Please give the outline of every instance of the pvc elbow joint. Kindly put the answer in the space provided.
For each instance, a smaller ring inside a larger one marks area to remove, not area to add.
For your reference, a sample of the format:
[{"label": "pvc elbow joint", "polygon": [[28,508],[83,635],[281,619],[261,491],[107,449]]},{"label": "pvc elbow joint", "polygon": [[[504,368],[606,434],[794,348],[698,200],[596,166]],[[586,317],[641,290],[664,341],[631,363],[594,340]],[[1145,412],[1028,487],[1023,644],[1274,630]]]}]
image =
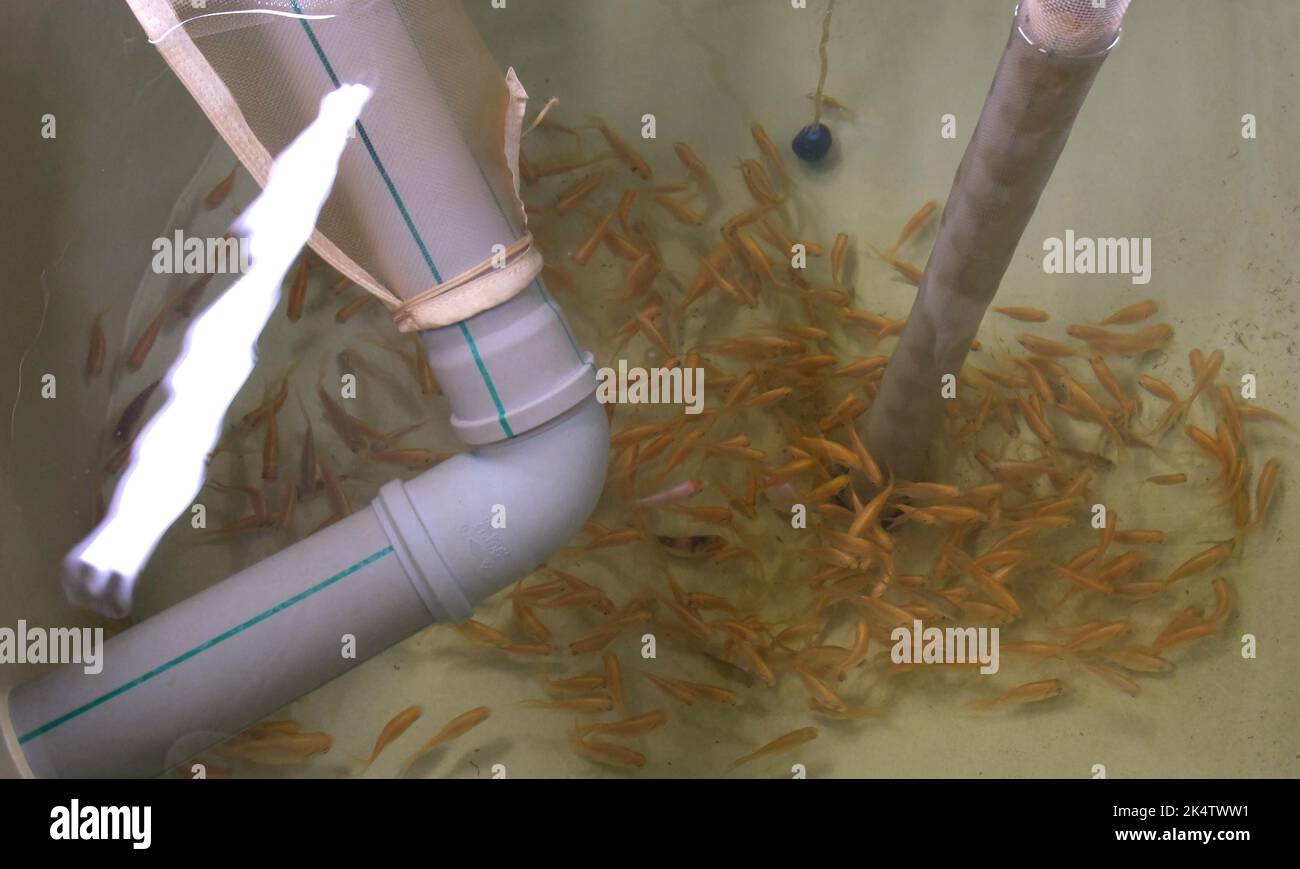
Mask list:
[{"label": "pvc elbow joint", "polygon": [[397,479],[383,486],[372,506],[405,572],[436,621],[464,621],[476,603],[523,576],[572,538],[593,511],[603,487],[608,453],[608,421],[595,396],[595,376],[591,355],[578,350],[562,317],[536,282],[517,297],[464,323],[423,333],[431,364],[453,407],[452,424],[462,439],[478,446],[405,483]]}]

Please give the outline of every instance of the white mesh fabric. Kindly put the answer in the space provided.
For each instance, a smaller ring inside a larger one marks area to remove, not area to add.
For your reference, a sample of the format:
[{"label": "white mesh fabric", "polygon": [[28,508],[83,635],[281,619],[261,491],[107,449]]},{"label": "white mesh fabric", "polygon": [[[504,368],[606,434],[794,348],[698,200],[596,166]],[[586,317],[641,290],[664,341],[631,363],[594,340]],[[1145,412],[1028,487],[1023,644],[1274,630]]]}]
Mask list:
[{"label": "white mesh fabric", "polygon": [[[509,155],[522,115],[522,89],[502,75],[457,0],[213,0],[196,9],[192,0],[128,0],[146,32],[249,172],[263,184],[271,161],[315,115],[322,97],[343,82],[367,84],[374,94],[363,112],[358,134],[344,150],[335,187],[320,216],[310,245],[336,269],[395,309],[402,301],[424,296],[444,284],[456,287],[401,316],[402,330],[448,325],[500,303],[526,287],[541,268],[540,254],[528,247],[510,264],[459,286],[452,280],[526,239],[526,222]],[[311,21],[301,16],[333,16]]]},{"label": "white mesh fabric", "polygon": [[1018,12],[1018,22],[1021,30],[1032,44],[1046,51],[1073,56],[1083,56],[1106,50],[1114,43],[1130,0],[1022,0]]}]

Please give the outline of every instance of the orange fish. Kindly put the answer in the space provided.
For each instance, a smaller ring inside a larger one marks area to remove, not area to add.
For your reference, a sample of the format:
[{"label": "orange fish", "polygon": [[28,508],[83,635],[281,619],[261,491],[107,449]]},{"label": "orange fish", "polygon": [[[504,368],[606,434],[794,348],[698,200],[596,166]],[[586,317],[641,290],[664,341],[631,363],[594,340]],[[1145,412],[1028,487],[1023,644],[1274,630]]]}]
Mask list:
[{"label": "orange fish", "polygon": [[787,751],[816,739],[820,735],[817,727],[809,726],[792,731],[764,745],[756,750],[737,759],[730,764],[729,769],[734,770],[740,766],[758,758]]},{"label": "orange fish", "polygon": [[381,732],[375,743],[371,754],[358,774],[364,774],[387,746],[397,739],[419,719],[423,712],[422,707],[415,705],[402,710],[388,722]]},{"label": "orange fish", "polygon": [[404,774],[421,758],[434,749],[455,739],[481,724],[490,717],[490,709],[485,706],[480,706],[463,713],[450,721],[436,734],[431,738],[406,761],[400,774]]},{"label": "orange fish", "polygon": [[238,166],[237,164],[225,178],[214,186],[205,197],[204,203],[207,210],[213,210],[223,203],[231,192],[235,183]]},{"label": "orange fish", "polygon": [[106,354],[106,341],[102,323],[102,315],[97,315],[92,325],[91,335],[86,364],[86,373],[87,379],[92,379],[102,373]]}]

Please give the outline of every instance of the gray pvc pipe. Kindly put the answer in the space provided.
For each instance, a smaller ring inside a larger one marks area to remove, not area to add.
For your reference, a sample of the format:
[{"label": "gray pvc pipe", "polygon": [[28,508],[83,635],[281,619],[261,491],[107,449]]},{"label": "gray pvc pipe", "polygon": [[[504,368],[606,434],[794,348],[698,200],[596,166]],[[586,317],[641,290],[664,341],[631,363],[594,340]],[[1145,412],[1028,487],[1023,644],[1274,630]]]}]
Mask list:
[{"label": "gray pvc pipe", "polygon": [[[286,91],[286,106],[305,112],[339,81],[367,84],[374,93],[363,115],[365,139],[343,154],[332,200],[347,211],[346,227],[332,240],[396,294],[405,299],[491,258],[493,244],[508,245],[520,237],[505,216],[452,110],[450,96],[441,90],[457,84],[438,80],[427,67],[414,41],[419,36],[392,0],[370,0],[328,20],[274,22],[248,31],[249,51],[261,68],[277,68],[283,72],[276,86]],[[446,25],[454,33],[475,33],[459,4],[439,5],[439,14],[457,17]],[[465,55],[477,57],[478,46],[459,46]],[[326,235],[338,226],[325,222]]]},{"label": "gray pvc pipe", "polygon": [[1051,53],[1030,44],[1016,20],[975,131],[957,171],[932,250],[905,327],[885,372],[878,394],[860,426],[871,454],[898,479],[917,480],[922,476],[929,447],[943,419],[942,376],[959,374],[979,327],[1066,142],[1075,119],[1110,48],[1083,58]]},{"label": "gray pvc pipe", "polygon": [[[608,447],[608,419],[597,401],[591,358],[572,345],[567,326],[538,284],[496,309],[425,336],[436,375],[452,401],[453,419],[480,420],[486,407],[502,406],[495,439],[480,432],[481,445],[405,483],[392,480],[366,508],[107,641],[102,672],[91,677],[72,664],[10,691],[8,720],[0,728],[12,734],[31,773],[39,777],[134,777],[156,775],[248,726],[435,621],[464,620],[476,603],[519,578],[572,538],[593,510],[603,487]],[[342,657],[345,634],[355,638],[356,658]]]}]

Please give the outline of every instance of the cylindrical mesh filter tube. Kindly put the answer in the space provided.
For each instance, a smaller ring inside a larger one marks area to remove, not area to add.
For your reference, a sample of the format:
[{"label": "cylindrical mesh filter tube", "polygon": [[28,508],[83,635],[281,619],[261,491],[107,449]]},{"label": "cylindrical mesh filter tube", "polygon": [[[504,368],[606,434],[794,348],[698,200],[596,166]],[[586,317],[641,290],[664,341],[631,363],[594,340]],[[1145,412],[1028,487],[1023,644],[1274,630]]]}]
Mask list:
[{"label": "cylindrical mesh filter tube", "polygon": [[[1093,10],[1091,0],[1025,0],[1018,14],[974,134],[960,163],[914,303],[875,400],[862,424],[867,447],[897,478],[915,480],[922,474],[928,449],[943,416],[942,377],[957,375],[1067,139],[1076,116],[1116,36],[1127,0],[1110,0],[1109,7]],[[1063,53],[1083,47],[1083,56]],[[1090,10],[1109,15],[1086,15]]]}]

